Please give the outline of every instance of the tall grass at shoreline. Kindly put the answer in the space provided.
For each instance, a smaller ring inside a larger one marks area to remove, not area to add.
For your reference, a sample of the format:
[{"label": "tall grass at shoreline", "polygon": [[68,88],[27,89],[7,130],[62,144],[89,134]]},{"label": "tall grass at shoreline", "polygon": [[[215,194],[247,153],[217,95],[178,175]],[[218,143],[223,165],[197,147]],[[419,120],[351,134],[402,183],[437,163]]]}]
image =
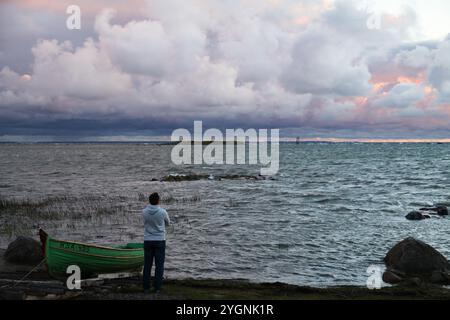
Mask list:
[{"label": "tall grass at shoreline", "polygon": [[[168,195],[163,195],[161,198],[161,202],[162,204],[181,203],[189,203],[202,201],[200,195],[195,195],[188,197],[184,197],[176,198],[172,195],[170,194],[166,194]],[[147,195],[143,193],[138,193],[138,200],[141,202],[148,202],[148,195]]]},{"label": "tall grass at shoreline", "polygon": [[107,202],[98,197],[91,196],[77,197],[66,196],[48,197],[38,199],[20,198],[7,198],[0,196],[0,217],[4,216],[19,215],[25,217],[29,217],[37,219],[50,220],[60,220],[68,218],[75,219],[92,218],[93,216],[106,215],[116,211],[125,211],[126,207],[122,204],[113,204],[116,202]]},{"label": "tall grass at shoreline", "polygon": [[[37,228],[41,227],[51,231],[67,231],[71,233],[75,231],[85,233],[87,237],[101,235],[106,227],[111,227],[111,230],[116,230],[121,228],[140,227],[142,222],[140,212],[143,206],[143,202],[148,202],[148,195],[140,192],[132,194],[115,196],[95,195],[81,195],[77,196],[67,195],[51,196],[34,198],[20,197],[7,197],[0,194],[0,238],[13,238],[18,235],[35,236]],[[195,203],[201,201],[200,196],[196,195],[185,197],[176,197],[168,192],[162,193],[161,202],[166,205]],[[127,230],[129,238],[134,238]],[[179,219],[173,217],[181,222],[185,218]],[[124,234],[120,233],[121,240]]]},{"label": "tall grass at shoreline", "polygon": [[45,227],[51,229],[76,229],[77,227],[103,225],[103,224],[123,222],[116,218],[125,216],[130,209],[130,206],[123,203],[122,199],[106,199],[101,197],[88,195],[80,197],[70,196],[59,196],[43,197],[35,199],[25,198],[7,198],[0,195],[0,235],[7,236],[10,238],[19,235],[33,235],[38,227]]}]

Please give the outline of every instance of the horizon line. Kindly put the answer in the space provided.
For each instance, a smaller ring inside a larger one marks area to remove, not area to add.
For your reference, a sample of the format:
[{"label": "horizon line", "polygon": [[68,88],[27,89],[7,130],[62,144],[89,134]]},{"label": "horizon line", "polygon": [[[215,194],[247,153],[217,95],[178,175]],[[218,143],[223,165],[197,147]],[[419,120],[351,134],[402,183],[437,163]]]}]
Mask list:
[{"label": "horizon line", "polygon": [[[7,136],[11,138],[3,140],[1,135],[0,137],[0,143],[167,143],[176,144],[184,141],[171,141],[170,137],[164,136],[103,136],[80,138],[76,138],[72,137],[65,139],[58,138],[54,136],[25,136]],[[328,143],[450,143],[450,138],[347,138],[325,137],[307,137],[303,138],[299,137],[280,137],[278,142],[285,143],[309,143],[307,142],[319,143],[323,142]],[[219,140],[218,138],[217,142],[235,142],[232,140]],[[212,142],[212,140],[201,140],[204,142]],[[190,142],[195,142],[198,140],[190,140]],[[267,142],[270,142],[269,137]],[[186,139],[184,142],[188,142]]]}]

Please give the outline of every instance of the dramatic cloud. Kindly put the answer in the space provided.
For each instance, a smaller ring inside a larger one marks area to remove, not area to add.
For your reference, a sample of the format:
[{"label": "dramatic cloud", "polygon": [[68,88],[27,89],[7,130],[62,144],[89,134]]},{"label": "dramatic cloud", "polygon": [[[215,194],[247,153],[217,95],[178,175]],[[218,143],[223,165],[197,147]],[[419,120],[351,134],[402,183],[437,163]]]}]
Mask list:
[{"label": "dramatic cloud", "polygon": [[393,108],[405,108],[413,105],[419,101],[424,98],[424,93],[422,87],[418,85],[410,83],[399,83],[394,86],[387,94],[382,96],[378,98],[374,104],[376,106],[381,106]]},{"label": "dramatic cloud", "polygon": [[448,40],[440,44],[434,52],[434,58],[430,64],[428,72],[428,78],[431,84],[439,91],[440,95],[439,97],[441,101],[450,102],[450,38]]},{"label": "dramatic cloud", "polygon": [[404,50],[397,54],[395,62],[400,66],[408,68],[418,69],[421,70],[427,68],[430,62],[433,58],[430,49],[424,46],[419,45],[410,50]]},{"label": "dramatic cloud", "polygon": [[[48,127],[62,121],[98,123],[99,130],[104,126],[132,130],[167,128],[190,125],[193,120],[203,120],[212,125],[295,128],[316,130],[377,131],[385,129],[408,136],[409,130],[424,129],[437,132],[450,125],[450,40],[417,41],[413,36],[420,33],[417,14],[410,6],[396,14],[381,12],[379,16],[379,28],[368,28],[368,19],[373,19],[373,12],[369,12],[356,1],[269,0],[240,2],[212,0],[170,1],[164,0],[136,1],[128,7],[119,1],[80,2],[83,18],[82,31],[65,29],[66,1],[23,1],[2,3],[2,17],[17,24],[17,28],[5,27],[0,37],[7,45],[0,46],[0,122],[6,124],[0,133],[19,132],[21,127]],[[76,132],[77,125],[67,129]]]}]

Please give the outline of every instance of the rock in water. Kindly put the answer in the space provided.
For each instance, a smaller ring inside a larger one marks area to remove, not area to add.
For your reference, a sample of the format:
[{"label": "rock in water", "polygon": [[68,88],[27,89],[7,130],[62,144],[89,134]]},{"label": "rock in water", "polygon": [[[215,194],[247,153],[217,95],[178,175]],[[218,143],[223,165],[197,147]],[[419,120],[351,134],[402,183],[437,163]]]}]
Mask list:
[{"label": "rock in water", "polygon": [[440,216],[445,216],[449,215],[448,208],[445,206],[439,205],[436,207],[429,207],[421,208],[420,211],[425,211],[432,212],[432,214],[436,214]]},{"label": "rock in water", "polygon": [[446,206],[438,206],[436,209],[438,215],[443,216],[449,215],[448,210]]},{"label": "rock in water", "polygon": [[4,260],[10,263],[23,264],[31,264],[29,265],[37,264],[44,259],[44,255],[42,251],[41,243],[29,237],[20,236],[11,243],[10,243],[4,254]]},{"label": "rock in water", "polygon": [[426,219],[431,217],[428,215],[422,214],[421,212],[417,211],[413,211],[409,213],[404,217],[409,220],[421,220]]},{"label": "rock in water", "polygon": [[403,280],[418,278],[425,282],[439,284],[450,284],[450,264],[445,257],[432,247],[419,240],[410,237],[398,243],[392,248],[388,252],[384,259],[386,266],[386,271],[383,276],[383,280],[388,283],[396,283],[400,282],[400,278]]}]

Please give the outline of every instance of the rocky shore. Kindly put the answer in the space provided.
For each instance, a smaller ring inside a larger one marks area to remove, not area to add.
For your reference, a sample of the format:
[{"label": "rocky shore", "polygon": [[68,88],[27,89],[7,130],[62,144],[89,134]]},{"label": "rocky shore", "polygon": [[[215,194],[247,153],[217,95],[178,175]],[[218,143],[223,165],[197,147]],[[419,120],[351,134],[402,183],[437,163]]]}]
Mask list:
[{"label": "rocky shore", "polygon": [[318,288],[277,283],[257,283],[242,279],[238,280],[216,279],[165,279],[163,294],[144,294],[142,288],[142,278],[140,272],[119,274],[101,275],[95,278],[81,280],[81,290],[69,290],[64,282],[53,279],[46,272],[41,244],[33,238],[19,236],[15,241],[11,242],[6,250],[0,250],[0,299],[14,300],[31,299],[92,299],[96,300],[109,299],[130,299],[134,300],[149,299],[311,299],[450,299],[450,290],[443,286],[450,286],[450,262],[434,248],[422,241],[409,237],[395,244],[387,253],[383,260],[386,266],[382,279],[385,283],[393,285],[377,289],[365,287],[349,286]]},{"label": "rocky shore", "polygon": [[[165,280],[164,289],[161,294],[143,294],[141,287],[141,281],[139,277],[107,280],[97,285],[84,287],[80,290],[70,291],[64,288],[64,284],[50,279],[26,281],[10,289],[0,289],[0,299],[15,300],[64,300],[68,299],[81,300],[192,300],[200,299],[205,300],[223,299],[248,300],[379,300],[434,300],[438,299],[445,300],[450,299],[450,290],[439,286],[397,286],[387,287],[377,290],[370,290],[362,286],[347,286],[319,288],[291,285],[280,283],[253,283],[246,280],[188,279],[181,280],[169,279]],[[0,280],[0,288],[6,284],[13,285],[17,282]],[[5,273],[0,273],[3,278]]]},{"label": "rocky shore", "polygon": [[245,300],[249,299],[268,300],[318,300],[322,299],[341,300],[348,300],[357,299],[368,300],[441,299],[450,299],[450,290],[444,287],[425,283],[408,283],[374,290],[370,290],[363,286],[347,286],[320,288],[292,285],[281,283],[256,283],[245,280],[191,279],[166,279],[163,292],[159,295],[143,293],[141,287],[141,279],[139,275],[125,278],[105,279],[83,282],[81,290],[68,290],[63,282],[51,279],[43,268],[38,268],[24,278],[33,267],[8,263],[3,258],[4,250],[0,250],[0,299],[13,300],[60,300],[64,299],[87,300],[109,300],[188,299],[232,299]]}]

